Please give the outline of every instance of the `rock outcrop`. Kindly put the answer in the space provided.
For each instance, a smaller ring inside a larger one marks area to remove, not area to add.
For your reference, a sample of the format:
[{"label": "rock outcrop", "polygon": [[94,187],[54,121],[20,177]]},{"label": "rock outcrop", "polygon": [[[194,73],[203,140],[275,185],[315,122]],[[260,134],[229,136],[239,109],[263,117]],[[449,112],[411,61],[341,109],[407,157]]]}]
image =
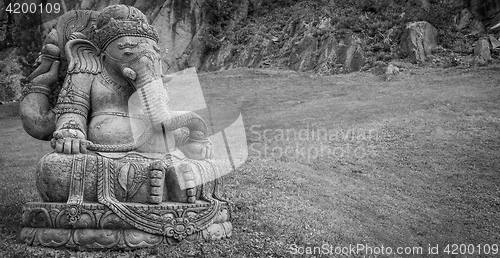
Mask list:
[{"label": "rock outcrop", "polygon": [[402,39],[402,47],[403,51],[407,54],[412,61],[419,62],[425,62],[428,55],[430,55],[432,50],[437,47],[437,40],[438,32],[436,28],[429,23],[425,21],[419,21],[407,25]]},{"label": "rock outcrop", "polygon": [[470,34],[475,35],[481,34],[485,32],[485,30],[484,26],[481,21],[474,17],[474,15],[466,8],[464,8],[457,17],[457,21],[455,25],[455,29],[459,31],[463,30],[467,29],[466,30],[470,31]]},{"label": "rock outcrop", "polygon": [[249,44],[247,48],[243,49],[229,42],[225,44],[218,50],[213,53],[208,55],[201,68],[204,71],[209,71],[224,70],[237,67],[260,67],[264,61],[265,57],[270,54],[273,47],[273,42],[266,39],[257,40],[259,39],[253,39]]},{"label": "rock outcrop", "polygon": [[327,19],[314,25],[301,22],[292,18],[287,23],[280,38],[264,35],[256,35],[251,38],[248,44],[243,49],[241,45],[236,45],[229,41],[224,44],[221,48],[209,56],[202,67],[202,70],[210,71],[221,70],[236,67],[266,67],[270,65],[269,59],[281,60],[281,62],[273,65],[299,71],[312,71],[322,74],[331,74],[346,73],[360,70],[363,66],[365,62],[364,53],[362,47],[362,40],[354,34],[345,35],[338,37],[329,27],[331,22]]},{"label": "rock outcrop", "polygon": [[485,38],[478,40],[474,49],[474,54],[479,61],[482,62],[486,62],[491,60],[492,59],[491,54],[491,49],[489,40]]},{"label": "rock outcrop", "polygon": [[491,35],[489,35],[488,38],[489,41],[492,49],[496,49],[500,47],[500,41]]},{"label": "rock outcrop", "polygon": [[493,49],[494,50],[500,48],[500,41],[491,35],[489,35],[479,39],[475,44],[474,51],[474,55],[472,58],[472,63],[474,64],[481,65],[485,65],[494,58],[492,57],[491,53]]},{"label": "rock outcrop", "polygon": [[[465,0],[466,7],[475,17],[483,23],[484,27],[488,30],[500,23],[500,1],[496,0]],[[500,27],[497,28],[500,29]]]}]

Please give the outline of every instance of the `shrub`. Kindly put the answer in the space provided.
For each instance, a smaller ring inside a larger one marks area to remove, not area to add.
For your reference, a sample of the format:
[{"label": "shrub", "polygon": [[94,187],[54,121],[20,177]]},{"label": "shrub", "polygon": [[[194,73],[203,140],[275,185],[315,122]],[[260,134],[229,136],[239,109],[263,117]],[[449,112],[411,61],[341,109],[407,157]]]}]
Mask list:
[{"label": "shrub", "polygon": [[39,14],[34,14],[28,13],[22,15],[18,21],[14,24],[12,33],[13,41],[15,45],[19,50],[18,54],[20,57],[19,63],[22,65],[23,75],[27,76],[33,72],[35,68],[34,65],[42,46],[41,18]]}]

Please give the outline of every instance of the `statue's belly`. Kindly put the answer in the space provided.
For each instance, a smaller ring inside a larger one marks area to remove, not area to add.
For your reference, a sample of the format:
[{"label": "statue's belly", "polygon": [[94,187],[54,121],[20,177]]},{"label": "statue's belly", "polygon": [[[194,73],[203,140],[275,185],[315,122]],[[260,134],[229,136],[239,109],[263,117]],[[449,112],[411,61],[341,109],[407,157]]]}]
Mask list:
[{"label": "statue's belly", "polygon": [[[137,143],[140,136],[145,133],[148,127],[145,122],[138,118],[133,118],[109,115],[101,115],[92,118],[88,127],[88,140],[96,144],[113,145],[124,144],[128,144],[133,142]],[[153,128],[152,133],[147,142],[138,148],[136,151],[140,152],[159,153],[172,152],[175,148],[175,141],[172,132],[166,132],[163,134],[162,128]]]},{"label": "statue's belly", "polygon": [[145,131],[146,127],[143,122],[138,119],[133,118],[123,117],[108,115],[103,115],[92,118],[88,127],[88,140],[94,143],[99,144],[124,144],[132,142],[134,139],[132,132],[132,128],[130,123],[132,122],[139,127],[140,131]]}]

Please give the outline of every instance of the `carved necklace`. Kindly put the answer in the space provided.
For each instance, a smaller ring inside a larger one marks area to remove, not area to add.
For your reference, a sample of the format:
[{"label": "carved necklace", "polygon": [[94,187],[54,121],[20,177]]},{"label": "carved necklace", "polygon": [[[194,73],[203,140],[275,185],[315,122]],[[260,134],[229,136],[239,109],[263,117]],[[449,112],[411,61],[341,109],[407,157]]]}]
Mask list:
[{"label": "carved necklace", "polygon": [[129,96],[135,91],[130,84],[122,85],[117,83],[111,78],[109,76],[105,70],[103,70],[100,74],[100,80],[103,85],[107,88],[116,92],[117,93],[121,94],[126,93],[128,97]]}]

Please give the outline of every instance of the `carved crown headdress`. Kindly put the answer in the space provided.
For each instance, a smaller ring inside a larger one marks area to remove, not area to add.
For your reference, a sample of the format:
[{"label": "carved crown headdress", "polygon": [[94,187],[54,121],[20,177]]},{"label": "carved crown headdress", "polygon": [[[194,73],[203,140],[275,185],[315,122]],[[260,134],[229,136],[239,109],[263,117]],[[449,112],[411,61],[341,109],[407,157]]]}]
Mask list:
[{"label": "carved crown headdress", "polygon": [[103,51],[110,43],[118,38],[125,36],[133,36],[146,37],[155,40],[157,43],[159,39],[156,29],[149,24],[146,16],[141,11],[134,7],[123,5],[115,5],[104,8],[93,25],[93,30],[90,36],[91,40]]}]

